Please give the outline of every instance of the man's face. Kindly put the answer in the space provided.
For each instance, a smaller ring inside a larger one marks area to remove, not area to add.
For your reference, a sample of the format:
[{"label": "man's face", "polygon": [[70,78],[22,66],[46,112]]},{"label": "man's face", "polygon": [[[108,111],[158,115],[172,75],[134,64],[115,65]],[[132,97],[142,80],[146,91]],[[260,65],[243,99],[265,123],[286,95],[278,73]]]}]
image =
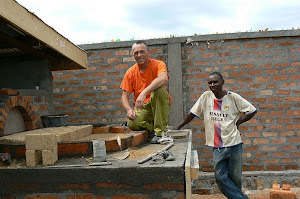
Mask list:
[{"label": "man's face", "polygon": [[137,63],[140,65],[148,64],[148,59],[149,53],[147,47],[143,44],[135,44],[137,45],[133,45],[132,50],[133,56]]},{"label": "man's face", "polygon": [[208,79],[208,85],[210,89],[214,94],[218,93],[222,91],[223,83],[224,85],[224,80],[221,79],[218,75],[214,74],[215,75],[210,75]]}]

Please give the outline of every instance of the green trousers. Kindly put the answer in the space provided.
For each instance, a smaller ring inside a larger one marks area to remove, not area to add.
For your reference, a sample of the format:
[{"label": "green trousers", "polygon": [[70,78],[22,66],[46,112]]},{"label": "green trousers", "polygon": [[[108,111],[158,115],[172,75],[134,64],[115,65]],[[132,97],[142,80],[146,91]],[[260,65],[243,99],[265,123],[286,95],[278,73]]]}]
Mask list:
[{"label": "green trousers", "polygon": [[128,125],[131,130],[149,130],[150,132],[155,131],[155,135],[160,136],[162,135],[162,132],[165,132],[167,126],[170,108],[170,104],[169,97],[168,93],[165,87],[161,87],[151,93],[150,97],[150,101],[145,104],[145,108],[143,109],[137,109],[135,108],[136,113],[136,117],[134,120],[130,119],[128,121]]}]

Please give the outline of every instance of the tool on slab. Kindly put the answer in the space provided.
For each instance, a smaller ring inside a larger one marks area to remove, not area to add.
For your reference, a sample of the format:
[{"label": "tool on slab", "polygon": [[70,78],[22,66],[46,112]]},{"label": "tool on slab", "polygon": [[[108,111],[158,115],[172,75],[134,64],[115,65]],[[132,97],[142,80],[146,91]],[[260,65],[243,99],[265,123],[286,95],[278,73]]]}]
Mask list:
[{"label": "tool on slab", "polygon": [[153,153],[149,155],[144,158],[139,160],[138,163],[141,164],[145,163],[146,162],[151,159],[158,154],[163,152],[164,151],[168,150],[170,148],[175,144],[173,143],[168,144],[165,148],[164,146],[164,148]]},{"label": "tool on slab", "polygon": [[123,160],[127,158],[130,154],[129,152],[124,152],[123,149],[122,151],[121,140],[120,136],[117,136],[117,142],[120,148],[120,150],[121,152],[113,157],[120,160]]}]

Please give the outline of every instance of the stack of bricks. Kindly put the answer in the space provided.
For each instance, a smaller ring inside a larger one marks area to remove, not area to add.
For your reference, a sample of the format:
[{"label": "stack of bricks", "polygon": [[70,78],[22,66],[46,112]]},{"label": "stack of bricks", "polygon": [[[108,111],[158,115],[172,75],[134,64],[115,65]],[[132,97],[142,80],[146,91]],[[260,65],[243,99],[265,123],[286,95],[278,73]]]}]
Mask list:
[{"label": "stack of bricks", "polygon": [[58,159],[57,146],[57,138],[55,134],[55,133],[33,133],[25,136],[26,154],[26,160],[27,166],[31,166],[32,167],[42,162],[45,166],[53,165]]},{"label": "stack of bricks", "polygon": [[272,189],[270,191],[270,199],[295,199],[295,195],[294,193],[290,191],[290,185],[288,184],[283,184],[282,191],[280,188],[280,184],[273,184]]},{"label": "stack of bricks", "polygon": [[41,163],[45,166],[49,166],[54,164],[58,159],[58,142],[74,141],[87,136],[92,133],[92,125],[84,125],[82,126],[73,126],[61,127],[47,128],[35,130],[25,136],[26,160],[27,166],[33,167]]}]

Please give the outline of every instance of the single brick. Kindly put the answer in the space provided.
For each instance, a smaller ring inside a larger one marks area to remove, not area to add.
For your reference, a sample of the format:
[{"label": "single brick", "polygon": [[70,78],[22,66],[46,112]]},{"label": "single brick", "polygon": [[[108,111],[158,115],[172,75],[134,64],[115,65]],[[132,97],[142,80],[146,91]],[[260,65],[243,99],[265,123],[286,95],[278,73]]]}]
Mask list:
[{"label": "single brick", "polygon": [[55,134],[53,133],[43,133],[41,134],[27,134],[25,137],[25,145],[27,150],[51,150],[55,148],[57,148],[57,139]]},{"label": "single brick", "polygon": [[42,150],[42,161],[44,166],[49,166],[54,164],[58,159],[58,154],[57,150],[58,152],[57,147],[56,149],[50,150]]},{"label": "single brick", "polygon": [[26,162],[27,166],[32,167],[33,167],[41,163],[42,161],[42,152],[39,150],[26,150]]},{"label": "single brick", "polygon": [[110,127],[108,124],[107,126],[97,127],[94,126],[92,132],[92,133],[96,134],[101,133],[109,133],[110,129]]},{"label": "single brick", "polygon": [[133,135],[132,140],[132,146],[137,146],[144,142],[145,142],[145,133],[143,132],[139,133],[137,133]]},{"label": "single brick", "polygon": [[129,128],[127,127],[119,126],[115,126],[110,128],[110,133],[125,133],[129,132]]},{"label": "single brick", "polygon": [[283,190],[285,190],[290,191],[291,185],[289,184],[283,184],[282,189]]},{"label": "single brick", "polygon": [[272,187],[272,189],[276,190],[280,190],[280,184],[273,184]]}]

